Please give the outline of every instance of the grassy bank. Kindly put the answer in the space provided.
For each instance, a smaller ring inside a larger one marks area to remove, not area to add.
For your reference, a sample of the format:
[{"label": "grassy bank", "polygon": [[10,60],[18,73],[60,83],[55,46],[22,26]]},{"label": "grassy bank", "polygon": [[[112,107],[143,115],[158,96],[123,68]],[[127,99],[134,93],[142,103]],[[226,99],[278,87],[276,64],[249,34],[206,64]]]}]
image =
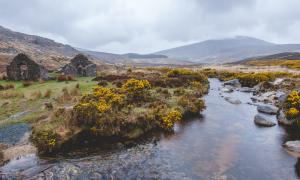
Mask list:
[{"label": "grassy bank", "polygon": [[[42,121],[35,123],[32,139],[38,149],[40,154],[46,154],[51,152],[62,151],[73,146],[71,144],[77,144],[79,140],[88,140],[97,139],[105,137],[134,138],[151,131],[171,131],[175,122],[180,122],[189,117],[195,117],[206,108],[205,103],[200,97],[207,93],[209,88],[209,83],[207,77],[197,72],[181,70],[168,71],[169,72],[163,76],[129,73],[120,77],[114,76],[105,76],[94,80],[100,80],[99,84],[103,84],[103,86],[95,86],[91,87],[93,93],[84,93],[70,111],[63,108],[56,110],[48,121]],[[114,86],[106,86],[106,83]]]}]

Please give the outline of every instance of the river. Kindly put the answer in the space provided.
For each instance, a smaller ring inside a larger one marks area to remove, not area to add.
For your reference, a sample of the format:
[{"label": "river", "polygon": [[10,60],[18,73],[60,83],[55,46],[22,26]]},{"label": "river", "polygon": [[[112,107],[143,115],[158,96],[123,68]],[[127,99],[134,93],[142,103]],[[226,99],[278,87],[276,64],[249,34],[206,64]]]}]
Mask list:
[{"label": "river", "polygon": [[[31,167],[38,167],[46,164],[54,166],[31,178],[50,179],[64,179],[68,178],[75,179],[169,179],[264,179],[300,179],[297,174],[300,170],[300,161],[296,158],[283,149],[281,145],[289,140],[300,140],[300,130],[278,124],[275,115],[263,114],[278,125],[271,127],[262,127],[254,124],[254,117],[258,112],[255,106],[246,103],[251,101],[252,94],[235,91],[231,93],[222,92],[217,89],[222,85],[217,79],[209,79],[211,90],[202,98],[206,100],[207,109],[202,113],[202,117],[190,120],[181,124],[176,124],[173,133],[153,133],[134,141],[129,141],[125,143],[115,143],[109,148],[105,147],[105,143],[94,142],[92,146],[72,152],[66,157],[52,160],[48,158],[39,158],[34,155],[19,158],[12,160],[0,169],[3,178],[15,178],[16,174]],[[228,96],[241,100],[242,104],[237,105],[231,104],[223,98]]]}]

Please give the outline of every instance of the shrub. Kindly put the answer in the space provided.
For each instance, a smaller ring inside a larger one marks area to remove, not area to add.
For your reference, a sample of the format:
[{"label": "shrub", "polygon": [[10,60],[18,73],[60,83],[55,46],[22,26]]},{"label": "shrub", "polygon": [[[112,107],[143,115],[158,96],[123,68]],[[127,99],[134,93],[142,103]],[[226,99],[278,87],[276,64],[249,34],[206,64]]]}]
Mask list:
[{"label": "shrub", "polygon": [[68,76],[67,74],[67,80],[70,81],[78,81],[76,80],[78,79],[73,76],[69,74]]},{"label": "shrub", "polygon": [[57,77],[57,81],[60,82],[67,81],[67,79],[65,75],[60,75],[58,76]]},{"label": "shrub", "polygon": [[15,86],[14,83],[10,83],[6,84],[6,85],[5,89],[14,89]]},{"label": "shrub", "polygon": [[132,71],[131,67],[130,69],[129,67],[127,70],[127,74],[128,72],[130,74]]},{"label": "shrub", "polygon": [[97,85],[99,86],[103,86],[104,87],[108,85],[107,81],[105,80],[100,81]]},{"label": "shrub", "polygon": [[24,87],[27,87],[31,85],[34,85],[34,82],[32,81],[23,81],[22,83]]},{"label": "shrub", "polygon": [[50,98],[51,90],[52,89],[48,88],[44,95],[44,98]]},{"label": "shrub", "polygon": [[162,94],[169,94],[168,89],[166,87],[162,92]]},{"label": "shrub", "polygon": [[179,122],[181,120],[182,116],[178,111],[173,109],[169,112],[162,106],[157,106],[157,108],[152,108],[152,113],[147,117],[152,121],[157,122],[159,128],[166,130],[170,130],[172,126],[173,127],[175,122]]},{"label": "shrub", "polygon": [[189,84],[193,87],[199,88],[202,88],[202,86],[200,82],[194,81]]},{"label": "shrub", "polygon": [[126,90],[128,95],[128,99],[135,100],[144,100],[149,93],[149,91],[147,90],[151,89],[151,86],[147,80],[136,80],[132,78],[132,79],[127,81],[122,87],[122,89]]},{"label": "shrub", "polygon": [[162,88],[158,86],[157,88],[156,86],[156,92],[158,93],[162,91]]},{"label": "shrub", "polygon": [[176,96],[182,95],[187,91],[181,88],[178,88],[174,90],[174,95],[178,95]]},{"label": "shrub", "polygon": [[38,83],[40,84],[44,84],[44,80],[41,78],[39,78]]},{"label": "shrub", "polygon": [[51,128],[50,130],[37,132],[33,132],[33,136],[31,138],[35,145],[38,149],[40,154],[42,154],[45,152],[52,152],[53,150],[54,149],[60,146],[61,145],[57,142],[60,142],[61,137],[57,132],[53,132],[53,131]]},{"label": "shrub", "polygon": [[119,88],[120,88],[124,85],[123,84],[121,81],[117,80],[118,81],[115,81],[116,86]]}]

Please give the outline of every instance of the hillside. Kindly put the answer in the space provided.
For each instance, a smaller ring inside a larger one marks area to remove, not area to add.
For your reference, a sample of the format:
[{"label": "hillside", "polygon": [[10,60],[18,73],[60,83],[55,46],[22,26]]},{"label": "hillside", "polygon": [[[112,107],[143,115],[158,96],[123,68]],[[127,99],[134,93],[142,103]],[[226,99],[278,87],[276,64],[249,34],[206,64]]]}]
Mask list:
[{"label": "hillside", "polygon": [[[45,38],[33,35],[28,35],[23,33],[15,32],[1,26],[0,27],[0,73],[6,71],[6,67],[18,53],[24,52],[30,56],[34,60],[38,63],[45,65],[49,70],[58,69],[62,65],[69,63],[70,60],[80,52],[71,46],[58,43],[50,39]],[[90,60],[94,60],[96,63],[104,65],[102,60],[91,54],[85,54]]]},{"label": "hillside", "polygon": [[275,44],[271,43],[261,40],[249,37],[239,36],[234,37],[236,38],[230,38],[218,40],[209,40],[189,45],[179,47],[157,52],[152,54],[158,54],[165,55],[172,59],[185,60],[200,63],[213,63],[232,62],[248,58],[285,52],[300,52],[300,44]]},{"label": "hillside", "polygon": [[249,58],[242,60],[231,63],[233,64],[237,64],[244,63],[252,61],[263,61],[276,59],[279,60],[300,60],[300,53],[294,52],[284,52],[286,53],[282,53],[274,54],[266,56],[262,56],[251,58]]}]

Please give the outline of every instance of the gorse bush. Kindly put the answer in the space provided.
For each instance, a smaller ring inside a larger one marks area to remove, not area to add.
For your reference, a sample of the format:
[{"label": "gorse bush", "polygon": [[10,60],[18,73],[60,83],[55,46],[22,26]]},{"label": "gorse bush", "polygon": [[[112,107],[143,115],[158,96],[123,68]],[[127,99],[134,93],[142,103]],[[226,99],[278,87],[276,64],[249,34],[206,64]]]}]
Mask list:
[{"label": "gorse bush", "polygon": [[149,99],[149,91],[147,90],[151,89],[151,87],[150,83],[146,80],[141,80],[129,79],[121,88],[127,92],[127,96],[129,101],[138,101],[142,100],[142,101],[147,99],[148,97]]},{"label": "gorse bush", "polygon": [[300,69],[300,60],[282,60],[272,59],[274,60],[260,61],[251,61],[247,63],[248,65],[257,66],[280,66],[289,68],[294,69]]},{"label": "gorse bush", "polygon": [[156,108],[152,108],[152,112],[148,117],[151,121],[159,123],[158,124],[158,125],[161,129],[168,130],[172,127],[173,127],[175,122],[179,122],[181,120],[182,116],[177,110],[172,109],[170,112],[166,110],[163,106],[159,106]]},{"label": "gorse bush", "polygon": [[300,104],[300,97],[296,90],[292,92],[293,93],[287,95],[287,99],[284,102],[283,107],[282,105],[284,115],[289,119],[293,119],[298,118],[294,121],[298,121],[299,116]]},{"label": "gorse bush", "polygon": [[194,81],[189,84],[193,87],[199,88],[202,88],[202,86],[200,82]]}]

